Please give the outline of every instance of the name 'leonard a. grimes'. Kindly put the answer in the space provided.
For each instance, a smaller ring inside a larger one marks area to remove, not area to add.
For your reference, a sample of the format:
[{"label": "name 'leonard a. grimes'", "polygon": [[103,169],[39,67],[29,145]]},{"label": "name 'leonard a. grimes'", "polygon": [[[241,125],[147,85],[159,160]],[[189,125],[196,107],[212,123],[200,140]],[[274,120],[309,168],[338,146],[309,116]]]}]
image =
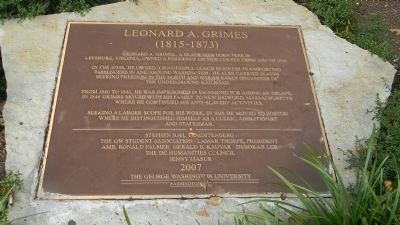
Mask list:
[{"label": "name 'leonard a. grimes'", "polygon": [[134,37],[149,38],[153,37],[156,38],[196,38],[219,39],[230,39],[234,40],[241,39],[246,39],[249,37],[247,31],[218,30],[211,30],[195,31],[189,30],[191,31],[185,31],[178,29],[164,29],[166,30],[160,29],[124,29],[124,37],[129,37],[136,38]]}]

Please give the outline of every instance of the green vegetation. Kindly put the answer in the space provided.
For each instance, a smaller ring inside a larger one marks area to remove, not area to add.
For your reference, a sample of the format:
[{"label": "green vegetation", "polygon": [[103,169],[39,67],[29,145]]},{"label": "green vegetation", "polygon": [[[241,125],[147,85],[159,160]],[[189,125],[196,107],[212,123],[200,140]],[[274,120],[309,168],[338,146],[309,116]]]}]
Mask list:
[{"label": "green vegetation", "polygon": [[[400,171],[400,103],[400,90],[394,90],[392,94],[388,99],[386,103],[382,102],[377,98],[376,107],[369,113],[374,113],[375,119],[379,122],[380,126],[377,132],[376,152],[374,158],[377,162],[381,162],[388,156],[390,156],[386,162],[383,172],[384,179],[397,184],[397,176],[399,176],[398,171]],[[348,155],[349,169],[359,169],[366,157],[366,153],[367,145],[365,140],[359,140],[351,153]]]},{"label": "green vegetation", "polygon": [[317,15],[323,24],[328,26],[336,32],[340,36],[346,39],[350,42],[359,46],[377,55],[386,60],[390,60],[396,57],[394,49],[395,43],[389,38],[389,34],[387,24],[384,18],[378,14],[370,16],[366,16],[363,20],[356,20],[357,0],[305,0],[306,6]]},{"label": "green vegetation", "polygon": [[129,216],[124,206],[123,207],[123,212],[125,220],[127,225],[132,225],[131,221],[130,220]]},{"label": "green vegetation", "polygon": [[384,18],[381,15],[377,14],[376,15],[368,16],[363,24],[357,24],[357,26],[353,28],[352,32],[346,36],[347,40],[363,48],[368,50],[384,59],[389,60],[395,58],[395,46],[394,42],[390,39],[388,31],[388,26]]},{"label": "green vegetation", "polygon": [[12,172],[9,171],[4,179],[0,181],[0,225],[7,225],[11,223],[8,220],[8,212],[7,208],[8,200],[10,193],[16,188],[21,188],[22,184],[22,181],[20,177],[20,173],[16,173]]},{"label": "green vegetation", "polygon": [[90,7],[89,2],[84,0],[74,0],[76,1],[68,0],[6,0],[0,2],[0,18],[1,20],[13,18],[18,18],[23,19],[28,18],[32,18],[39,15],[67,11],[71,10],[75,11],[82,12],[86,10]]},{"label": "green vegetation", "polygon": [[376,149],[377,149],[377,153],[376,160],[382,162],[386,155],[390,155],[391,156],[388,161],[385,170],[385,174],[386,178],[395,181],[397,176],[398,176],[397,171],[400,171],[400,104],[400,90],[395,90],[389,98],[386,104],[382,102],[378,101],[377,106],[375,111],[375,115],[376,119],[380,122],[380,128],[378,133]]},{"label": "green vegetation", "polygon": [[[385,157],[381,161],[373,160],[377,155],[376,142],[378,137],[375,131],[373,135],[370,139],[367,146],[364,164],[359,170],[356,170],[356,183],[350,188],[346,187],[335,166],[331,159],[330,164],[337,175],[337,179],[333,178],[324,166],[323,159],[310,150],[310,156],[306,158],[299,157],[303,162],[311,166],[318,171],[321,176],[331,195],[331,198],[325,198],[306,184],[302,186],[293,183],[288,180],[280,173],[273,168],[269,168],[281,181],[283,186],[289,189],[301,202],[300,206],[292,204],[286,200],[262,199],[245,203],[246,204],[259,204],[260,208],[260,212],[242,212],[236,213],[235,221],[236,225],[270,224],[279,225],[287,225],[291,224],[302,225],[370,225],[368,224],[393,225],[400,224],[400,213],[399,209],[400,201],[400,188],[395,187],[392,182],[384,179],[385,164],[389,157]],[[265,203],[272,203],[276,205],[274,209],[267,208]]]},{"label": "green vegetation", "polygon": [[2,0],[0,3],[0,20],[15,18],[25,19],[26,18],[32,18],[39,15],[56,13],[65,12],[76,12],[83,13],[88,11],[91,7],[104,4],[113,2],[117,2],[119,0]]},{"label": "green vegetation", "polygon": [[355,0],[306,0],[307,7],[317,15],[323,24],[328,26],[334,30],[337,34],[344,35],[348,31],[350,26],[354,23],[355,19],[355,14],[357,6]]},{"label": "green vegetation", "polygon": [[[391,156],[387,161],[383,172],[384,178],[393,182],[397,181],[398,171],[400,171],[400,103],[400,90],[395,90],[385,103],[377,100],[377,107],[372,111],[376,120],[380,123],[380,127],[377,133],[376,153],[375,157],[375,161],[382,162],[387,156]],[[365,150],[366,148],[365,141],[360,141],[355,148],[357,151],[353,152],[350,157],[350,168],[355,168],[359,167],[360,163],[366,156]]]}]

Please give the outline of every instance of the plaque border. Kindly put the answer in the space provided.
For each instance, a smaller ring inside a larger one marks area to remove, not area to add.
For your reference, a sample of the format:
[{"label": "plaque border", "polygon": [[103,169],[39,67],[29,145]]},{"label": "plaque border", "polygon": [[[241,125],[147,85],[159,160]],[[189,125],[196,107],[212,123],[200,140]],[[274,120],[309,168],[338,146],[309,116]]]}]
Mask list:
[{"label": "plaque border", "polygon": [[[60,61],[57,73],[56,84],[53,94],[51,109],[49,116],[49,121],[46,128],[45,139],[43,146],[43,151],[38,170],[38,176],[35,194],[35,199],[48,200],[126,200],[139,199],[143,200],[148,199],[180,199],[184,198],[193,199],[206,199],[215,196],[230,198],[245,198],[264,197],[277,198],[281,196],[281,193],[272,192],[264,193],[252,193],[230,194],[229,193],[217,195],[209,194],[203,194],[197,195],[193,194],[177,195],[173,194],[169,195],[88,195],[68,195],[48,192],[44,192],[43,185],[44,176],[46,169],[49,146],[51,137],[57,102],[62,75],[71,24],[94,24],[139,25],[168,26],[180,26],[184,25],[189,26],[201,26],[224,27],[228,26],[237,27],[255,27],[290,28],[295,28],[298,32],[299,37],[308,74],[309,74],[308,79],[309,80],[314,100],[326,152],[329,158],[332,158],[329,144],[323,120],[321,114],[319,103],[316,95],[315,88],[304,40],[303,32],[300,25],[254,25],[242,23],[228,24],[188,24],[154,23],[122,22],[98,21],[77,21],[67,20],[65,32],[62,47]],[[329,168],[329,172],[336,180],[336,175],[330,165]],[[320,193],[324,197],[328,197],[332,195],[329,193]],[[289,193],[287,197],[290,198],[295,198],[295,194]]]}]

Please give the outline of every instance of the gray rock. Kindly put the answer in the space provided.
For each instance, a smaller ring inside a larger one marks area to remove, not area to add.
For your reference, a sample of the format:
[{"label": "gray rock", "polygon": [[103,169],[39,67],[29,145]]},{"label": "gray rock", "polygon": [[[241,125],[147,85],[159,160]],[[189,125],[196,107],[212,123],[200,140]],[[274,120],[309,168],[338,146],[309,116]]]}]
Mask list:
[{"label": "gray rock", "polygon": [[[352,174],[344,169],[342,150],[351,149],[357,137],[368,137],[371,133],[374,122],[366,112],[374,107],[377,93],[383,101],[388,97],[395,70],[390,64],[334,35],[330,29],[321,25],[316,16],[303,7],[289,0],[271,1],[250,1],[245,3],[239,0],[197,1],[169,0],[165,1],[153,0],[145,0],[137,5],[127,2],[95,7],[83,17],[74,13],[66,13],[39,17],[19,23],[13,19],[0,26],[0,43],[2,50],[4,67],[8,83],[8,99],[4,111],[8,156],[6,164],[8,169],[21,171],[24,181],[23,190],[17,191],[15,205],[10,208],[10,219],[34,213],[47,212],[18,222],[21,224],[34,224],[49,225],[64,224],[72,218],[79,224],[124,224],[121,211],[124,204],[136,224],[197,224],[196,219],[202,224],[227,224],[232,224],[232,217],[224,211],[240,210],[237,204],[249,199],[225,198],[220,206],[208,206],[205,199],[183,200],[138,200],[134,201],[102,200],[91,201],[85,200],[77,201],[35,200],[35,194],[39,168],[59,61],[60,52],[67,21],[117,21],[142,23],[217,24],[296,25],[301,25],[304,33],[305,43],[313,75],[316,92],[333,157],[346,181],[351,182]],[[195,212],[204,208],[208,213],[209,217],[199,217]],[[23,127],[18,123],[23,121]]]}]

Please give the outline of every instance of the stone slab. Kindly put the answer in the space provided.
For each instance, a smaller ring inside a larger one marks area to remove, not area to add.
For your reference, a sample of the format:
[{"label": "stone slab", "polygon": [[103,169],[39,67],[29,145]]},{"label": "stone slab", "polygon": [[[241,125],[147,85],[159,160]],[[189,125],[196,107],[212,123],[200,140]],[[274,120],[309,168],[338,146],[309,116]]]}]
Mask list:
[{"label": "stone slab", "polygon": [[[2,48],[3,62],[8,84],[8,99],[4,111],[8,156],[6,164],[8,169],[21,171],[24,182],[23,189],[17,192],[14,206],[10,208],[10,218],[41,212],[47,213],[20,222],[17,224],[41,224],[45,225],[66,224],[72,219],[78,224],[123,224],[122,206],[125,205],[135,224],[197,224],[196,219],[202,224],[232,224],[232,216],[225,214],[226,210],[242,209],[237,204],[246,200],[238,198],[225,198],[219,206],[208,205],[205,199],[184,200],[80,201],[36,200],[35,195],[41,158],[50,109],[57,73],[64,33],[67,21],[100,21],[146,23],[213,24],[296,25],[300,25],[303,30],[306,47],[321,112],[332,154],[345,180],[351,182],[352,173],[344,170],[343,150],[351,149],[357,137],[362,138],[370,135],[374,122],[366,112],[374,107],[377,93],[383,101],[388,97],[395,70],[390,64],[334,35],[330,29],[321,25],[316,16],[303,7],[289,0],[273,1],[189,1],[172,0],[166,1],[149,0],[141,2],[137,5],[127,2],[95,7],[82,18],[79,14],[67,13],[39,17],[19,23],[15,20],[8,21],[0,26],[0,44]],[[205,209],[209,216],[199,216],[196,212]]]}]

